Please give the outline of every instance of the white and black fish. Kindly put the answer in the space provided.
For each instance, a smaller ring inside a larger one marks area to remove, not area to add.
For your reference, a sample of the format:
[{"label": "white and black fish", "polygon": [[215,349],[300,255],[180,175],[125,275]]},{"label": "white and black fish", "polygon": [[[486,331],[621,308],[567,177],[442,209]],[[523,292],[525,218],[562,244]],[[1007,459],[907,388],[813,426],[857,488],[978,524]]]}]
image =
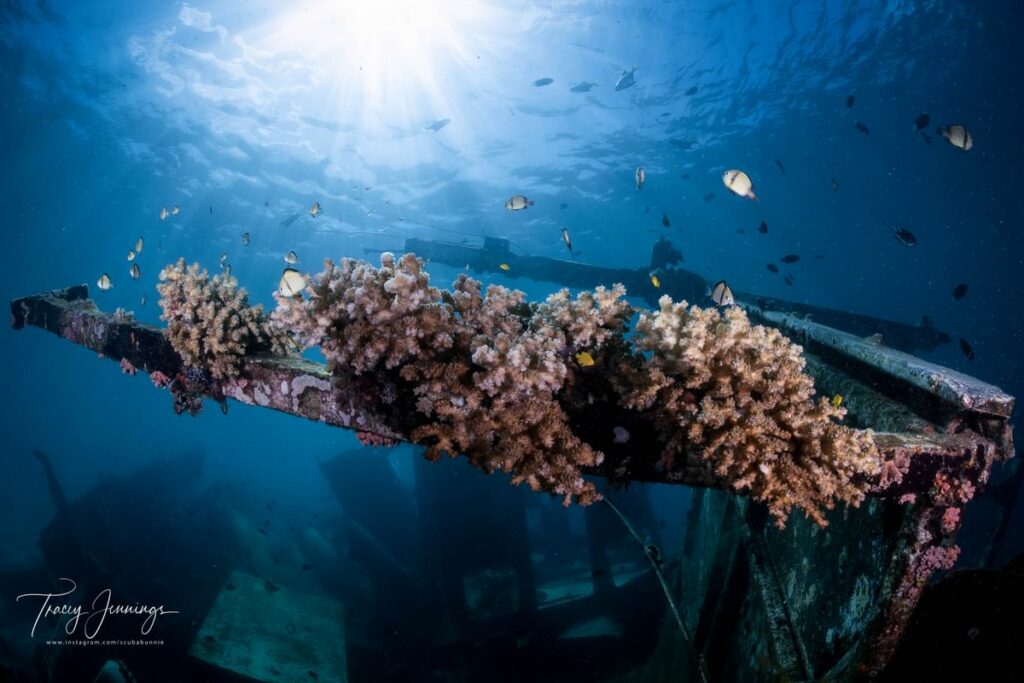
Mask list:
[{"label": "white and black fish", "polygon": [[285,255],[284,259],[286,263],[293,265],[298,263],[299,259],[295,251],[290,251]]},{"label": "white and black fish", "polygon": [[561,235],[563,241],[570,252],[571,255],[575,256],[569,232],[567,228],[562,228]]},{"label": "white and black fish", "polygon": [[97,282],[97,287],[102,291],[107,291],[113,287],[112,281],[107,273],[103,273],[100,277]]},{"label": "white and black fish", "polygon": [[739,196],[757,201],[757,197],[753,189],[753,185],[749,176],[744,171],[733,169],[724,172],[722,177],[723,183],[730,191]]},{"label": "white and black fish", "polygon": [[628,70],[624,70],[617,81],[614,87],[615,91],[621,91],[635,85],[635,77],[634,75],[637,67],[635,66]]},{"label": "white and black fish", "polygon": [[643,167],[637,167],[635,174],[635,181],[637,193],[641,190],[645,182],[646,176],[645,171]]},{"label": "white and black fish", "polygon": [[973,146],[973,138],[967,129],[961,125],[951,125],[945,128],[939,128],[938,133],[948,140],[952,145],[965,152],[970,150]]},{"label": "white and black fish", "polygon": [[315,218],[320,214],[321,208],[319,202],[314,202],[310,209],[310,215]]},{"label": "white and black fish", "polygon": [[241,237],[242,242],[243,246],[248,246],[250,243],[250,233],[248,232],[244,232]]},{"label": "white and black fish", "polygon": [[510,211],[518,211],[526,209],[529,207],[534,205],[534,201],[529,199],[522,195],[514,195],[507,200],[505,204],[505,208]]},{"label": "white and black fish", "polygon": [[138,280],[141,276],[141,270],[139,265],[137,262],[131,264],[130,271],[130,277],[134,280]]},{"label": "white and black fish", "polygon": [[282,296],[287,296],[291,297],[300,295],[302,291],[306,286],[306,280],[297,270],[290,268],[285,268],[280,279],[278,291]]},{"label": "white and black fish", "polygon": [[731,289],[725,280],[721,280],[713,286],[710,292],[710,296],[713,302],[719,306],[727,306],[736,304]]}]

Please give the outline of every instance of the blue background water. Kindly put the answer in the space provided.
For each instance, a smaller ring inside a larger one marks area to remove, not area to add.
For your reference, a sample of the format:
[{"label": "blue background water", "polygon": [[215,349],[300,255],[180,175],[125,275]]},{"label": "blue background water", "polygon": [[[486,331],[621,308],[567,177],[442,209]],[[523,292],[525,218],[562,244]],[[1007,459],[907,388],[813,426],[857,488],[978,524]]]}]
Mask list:
[{"label": "blue background water", "polygon": [[[0,136],[0,300],[86,281],[104,310],[122,306],[157,323],[156,273],[180,255],[214,269],[223,251],[254,300],[268,302],[290,248],[313,270],[323,257],[363,256],[363,250],[400,249],[406,236],[476,241],[480,235],[508,237],[519,252],[565,257],[559,230],[568,227],[584,262],[642,267],[657,236],[667,233],[685,253],[686,266],[710,279],[725,277],[738,289],[915,323],[927,313],[939,328],[969,339],[978,357],[967,362],[954,342],[926,357],[1022,394],[1021,175],[1024,74],[1019,61],[1024,4],[1017,2],[872,2],[500,3],[476,0],[376,16],[362,3],[204,3],[0,2]],[[315,461],[356,444],[351,434],[245,406],[192,418],[173,416],[168,395],[50,334],[0,331],[3,386],[0,544],[8,555],[32,554],[35,534],[53,512],[31,447],[49,451],[71,495],[149,459],[194,448],[205,451],[208,478],[231,478],[278,497],[330,503]],[[759,203],[729,195],[719,177],[728,168],[743,168],[754,179]],[[964,154],[933,134],[935,125],[965,124],[974,136],[975,148]],[[764,266],[791,251],[802,255],[791,288]],[[141,281],[129,280],[125,255],[142,234]],[[528,211],[509,213],[503,201],[519,192],[537,201]],[[913,230],[920,244],[909,249],[892,238],[893,225]],[[930,146],[912,128],[922,111],[932,115]],[[636,65],[636,86],[613,90],[621,71]],[[279,224],[319,200],[324,215]],[[457,271],[434,264],[435,281],[444,285]],[[93,283],[109,271],[115,289],[100,294]],[[637,194],[632,172],[645,166],[648,184]],[[535,298],[551,286],[515,280]],[[161,223],[158,210],[176,204],[182,213]],[[959,281],[971,286],[962,302],[949,294]],[[569,92],[581,80],[598,83],[589,93]],[[442,117],[452,121],[437,132],[424,128]]]}]

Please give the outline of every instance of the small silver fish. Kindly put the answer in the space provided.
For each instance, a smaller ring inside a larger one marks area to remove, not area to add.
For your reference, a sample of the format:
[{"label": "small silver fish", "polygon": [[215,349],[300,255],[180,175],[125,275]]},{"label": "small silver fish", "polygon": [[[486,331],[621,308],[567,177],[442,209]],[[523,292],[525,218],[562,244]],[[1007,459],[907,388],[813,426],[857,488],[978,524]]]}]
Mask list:
[{"label": "small silver fish", "polygon": [[134,261],[136,257],[136,252],[133,250],[129,250],[128,254],[127,255],[127,260],[130,262]]},{"label": "small silver fish", "polygon": [[174,205],[171,210],[172,215],[177,216],[180,212],[180,208],[178,205]]},{"label": "small silver fish", "polygon": [[159,217],[161,221],[165,221],[166,219],[170,214],[166,207],[163,207],[160,212]]},{"label": "small silver fish", "polygon": [[570,252],[570,254],[574,256],[574,254],[571,239],[569,232],[567,228],[562,228],[561,235],[563,241]]},{"label": "small silver fish", "polygon": [[614,87],[614,90],[619,91],[623,90],[635,85],[635,77],[634,75],[637,68],[635,66],[628,70],[624,70],[617,81]]},{"label": "small silver fish", "polygon": [[641,190],[645,182],[646,173],[643,167],[637,167],[635,174],[635,179],[637,193]]},{"label": "small silver fish", "polygon": [[147,301],[147,297],[144,293],[140,298],[140,305],[146,305]]},{"label": "small silver fish", "polygon": [[299,259],[295,251],[290,251],[285,255],[284,259],[286,263],[293,265],[298,263]]},{"label": "small silver fish", "polygon": [[283,272],[279,284],[278,293],[284,296],[292,297],[300,295],[302,291],[306,286],[306,280],[297,270],[290,268],[286,268]]},{"label": "small silver fish", "polygon": [[243,246],[248,246],[250,243],[250,233],[248,232],[244,232],[241,237],[242,242]]},{"label": "small silver fish", "polygon": [[507,200],[505,204],[505,208],[510,211],[517,211],[526,209],[530,206],[534,206],[534,201],[528,199],[522,195],[514,195]]},{"label": "small silver fish", "polygon": [[137,254],[141,254],[144,244],[143,238],[144,237],[140,236],[137,241],[135,247],[135,251]]},{"label": "small silver fish", "polygon": [[321,208],[319,202],[314,202],[310,209],[310,215],[315,218],[320,214]]},{"label": "small silver fish", "polygon": [[732,291],[724,279],[715,284],[711,291],[710,295],[714,303],[719,306],[725,306],[734,305],[735,303]]},{"label": "small silver fish", "polygon": [[138,280],[141,276],[141,270],[138,263],[133,263],[130,268],[130,275],[133,280]]}]

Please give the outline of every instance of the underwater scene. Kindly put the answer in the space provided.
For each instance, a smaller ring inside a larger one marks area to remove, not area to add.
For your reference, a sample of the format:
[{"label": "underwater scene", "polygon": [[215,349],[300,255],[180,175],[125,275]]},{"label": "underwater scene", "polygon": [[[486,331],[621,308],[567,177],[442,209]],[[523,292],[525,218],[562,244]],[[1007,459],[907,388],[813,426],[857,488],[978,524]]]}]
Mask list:
[{"label": "underwater scene", "polygon": [[604,682],[1021,681],[1024,631],[1024,471],[1014,453],[1015,397],[1024,393],[1021,160],[1024,156],[1024,3],[1017,0],[641,1],[364,0],[112,2],[108,0],[0,0],[0,293],[11,308],[0,338],[3,405],[0,411],[0,683]]}]

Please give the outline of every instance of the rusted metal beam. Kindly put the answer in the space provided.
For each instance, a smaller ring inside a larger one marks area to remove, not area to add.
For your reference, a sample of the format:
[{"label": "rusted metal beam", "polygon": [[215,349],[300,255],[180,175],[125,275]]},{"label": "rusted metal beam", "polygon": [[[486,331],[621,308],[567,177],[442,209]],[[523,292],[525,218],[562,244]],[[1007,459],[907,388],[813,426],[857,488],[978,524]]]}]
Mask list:
[{"label": "rusted metal beam", "polygon": [[875,369],[888,375],[899,382],[929,393],[954,409],[986,414],[1008,419],[1013,409],[1015,399],[997,387],[948,368],[942,367],[885,345],[885,339],[866,339],[805,319],[774,311],[753,309],[756,316],[788,333],[790,337],[816,352],[826,350]]},{"label": "rusted metal beam", "polygon": [[[206,394],[219,402],[227,398],[391,440],[406,441],[411,424],[400,415],[387,412],[371,388],[340,385],[322,364],[295,357],[258,356],[244,359],[239,377],[209,387]],[[173,378],[184,370],[182,362],[158,327],[137,322],[130,314],[101,312],[88,297],[88,286],[82,285],[17,299],[11,302],[12,325],[16,329],[32,326],[44,329],[129,367]],[[681,471],[666,472],[656,466],[656,458],[639,453],[635,443],[629,449],[609,450],[604,463],[589,473],[628,480],[722,487],[705,463],[695,458]],[[879,433],[874,436],[886,458],[905,453],[920,461],[924,477],[933,468],[928,465],[965,457],[983,441],[979,436],[920,431],[912,433]],[[962,375],[959,386],[977,389],[989,398],[983,405],[999,408],[1012,399]],[[967,395],[961,398],[967,405],[975,405]]]}]

